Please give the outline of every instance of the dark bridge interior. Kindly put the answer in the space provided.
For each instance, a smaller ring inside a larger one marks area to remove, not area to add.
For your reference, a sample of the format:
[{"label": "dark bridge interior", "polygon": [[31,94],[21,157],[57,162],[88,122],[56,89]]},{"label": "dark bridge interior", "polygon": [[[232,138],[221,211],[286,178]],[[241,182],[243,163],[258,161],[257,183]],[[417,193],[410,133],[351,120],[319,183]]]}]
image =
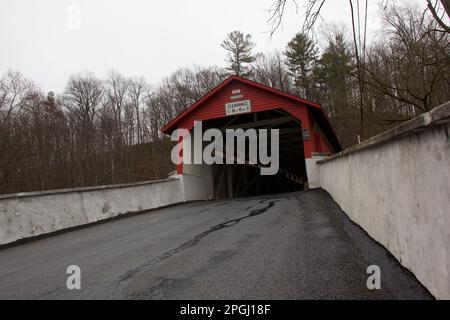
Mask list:
[{"label": "dark bridge interior", "polygon": [[[226,198],[243,197],[277,193],[304,190],[307,182],[303,145],[301,125],[300,121],[283,110],[272,110],[255,113],[242,114],[225,118],[210,120],[203,122],[203,129],[216,128],[224,132],[228,129],[255,129],[259,136],[258,129],[279,129],[279,172],[274,175],[261,175],[261,164],[259,160],[257,165],[248,164],[249,143],[256,143],[246,138],[246,164],[223,165],[217,164],[213,165],[214,187],[214,198]],[[270,139],[268,144],[268,153],[270,156]],[[270,138],[270,132],[266,135]]]}]

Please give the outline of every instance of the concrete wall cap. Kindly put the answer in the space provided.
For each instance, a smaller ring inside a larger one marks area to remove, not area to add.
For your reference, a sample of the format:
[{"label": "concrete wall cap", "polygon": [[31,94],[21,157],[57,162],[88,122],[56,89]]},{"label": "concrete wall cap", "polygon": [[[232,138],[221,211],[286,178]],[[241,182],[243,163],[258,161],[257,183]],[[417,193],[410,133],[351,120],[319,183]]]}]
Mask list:
[{"label": "concrete wall cap", "polygon": [[87,187],[73,188],[52,190],[18,193],[0,195],[0,200],[5,199],[20,198],[42,196],[70,193],[77,193],[89,191],[97,191],[109,189],[119,189],[123,188],[141,186],[153,184],[157,183],[161,183],[173,181],[177,181],[177,178],[169,178],[171,179],[166,179],[146,181],[132,183],[118,184],[107,185]]}]

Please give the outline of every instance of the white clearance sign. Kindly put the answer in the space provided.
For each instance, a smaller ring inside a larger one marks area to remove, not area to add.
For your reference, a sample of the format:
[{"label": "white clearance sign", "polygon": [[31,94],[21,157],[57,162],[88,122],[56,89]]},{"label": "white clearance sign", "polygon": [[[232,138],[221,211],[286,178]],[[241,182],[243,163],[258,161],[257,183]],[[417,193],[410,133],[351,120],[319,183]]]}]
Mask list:
[{"label": "white clearance sign", "polygon": [[241,101],[229,103],[225,104],[225,111],[227,116],[229,115],[233,115],[238,114],[251,112],[251,104],[250,100],[243,100],[245,101]]}]

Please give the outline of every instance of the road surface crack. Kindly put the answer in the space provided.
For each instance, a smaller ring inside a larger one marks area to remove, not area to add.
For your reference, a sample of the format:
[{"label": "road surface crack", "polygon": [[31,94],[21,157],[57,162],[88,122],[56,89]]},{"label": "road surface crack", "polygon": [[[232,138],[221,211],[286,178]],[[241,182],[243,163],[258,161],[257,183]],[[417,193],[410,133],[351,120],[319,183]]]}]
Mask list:
[{"label": "road surface crack", "polygon": [[[193,238],[183,243],[177,247],[164,253],[162,255],[127,273],[121,277],[114,291],[114,299],[120,298],[120,294],[136,276],[148,270],[158,264],[166,260],[174,255],[179,252],[189,248],[198,244],[201,239],[214,232],[222,229],[230,227],[244,220],[264,213],[274,206],[279,200],[275,200],[269,202],[265,207],[257,209],[252,210],[248,215],[238,218],[227,221],[211,227],[207,230],[197,235]],[[258,203],[262,203],[265,201],[261,201]]]}]

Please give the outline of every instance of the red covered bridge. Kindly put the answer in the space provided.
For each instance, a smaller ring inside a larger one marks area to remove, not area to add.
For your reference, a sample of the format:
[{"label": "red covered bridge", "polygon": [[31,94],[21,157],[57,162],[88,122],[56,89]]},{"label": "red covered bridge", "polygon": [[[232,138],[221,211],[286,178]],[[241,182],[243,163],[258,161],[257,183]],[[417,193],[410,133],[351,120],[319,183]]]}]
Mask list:
[{"label": "red covered bridge", "polygon": [[212,198],[246,196],[291,191],[318,187],[316,161],[330,154],[340,151],[341,147],[337,138],[321,106],[318,104],[238,76],[231,76],[202,98],[167,124],[162,130],[165,134],[170,134],[176,129],[185,129],[192,130],[195,121],[202,121],[203,129],[216,128],[221,130],[242,128],[243,129],[279,129],[279,149],[280,169],[278,174],[273,176],[261,176],[256,168],[246,165],[203,165],[182,164],[177,167],[177,172],[186,179],[186,192],[205,192],[208,199]]}]

